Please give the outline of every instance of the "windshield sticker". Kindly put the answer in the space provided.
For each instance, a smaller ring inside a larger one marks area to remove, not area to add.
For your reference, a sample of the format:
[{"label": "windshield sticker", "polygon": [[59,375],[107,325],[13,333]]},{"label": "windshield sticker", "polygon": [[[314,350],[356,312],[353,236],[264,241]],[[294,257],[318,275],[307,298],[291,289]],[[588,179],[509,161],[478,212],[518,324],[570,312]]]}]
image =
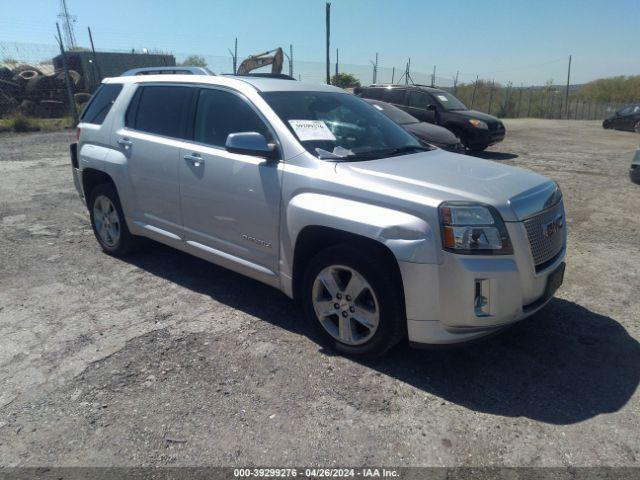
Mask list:
[{"label": "windshield sticker", "polygon": [[438,99],[442,101],[447,102],[448,100],[448,98],[446,96],[442,95],[437,95]]},{"label": "windshield sticker", "polygon": [[300,141],[316,141],[320,140],[335,141],[336,139],[332,132],[326,125],[324,121],[318,120],[289,120],[289,123],[298,137]]}]

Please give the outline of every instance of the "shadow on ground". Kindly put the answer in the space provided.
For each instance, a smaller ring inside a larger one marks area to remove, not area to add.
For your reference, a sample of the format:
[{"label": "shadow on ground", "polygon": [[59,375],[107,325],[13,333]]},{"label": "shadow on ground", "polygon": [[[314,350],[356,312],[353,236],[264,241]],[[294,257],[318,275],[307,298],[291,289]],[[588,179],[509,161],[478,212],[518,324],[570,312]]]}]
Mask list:
[{"label": "shadow on ground", "polygon": [[[503,416],[522,417],[553,424],[571,424],[621,409],[634,394],[640,379],[640,345],[617,321],[566,300],[554,299],[544,310],[497,336],[474,345],[445,350],[413,350],[403,344],[379,360],[359,363],[375,370],[468,409]],[[127,261],[153,274],[210,297],[217,301],[290,331],[310,335],[298,306],[281,293],[267,286],[204,261],[164,246],[155,245],[145,252],[129,257]]]},{"label": "shadow on ground", "polygon": [[500,161],[510,160],[520,157],[516,154],[512,153],[501,152],[487,151],[471,151],[467,154],[478,158]]}]

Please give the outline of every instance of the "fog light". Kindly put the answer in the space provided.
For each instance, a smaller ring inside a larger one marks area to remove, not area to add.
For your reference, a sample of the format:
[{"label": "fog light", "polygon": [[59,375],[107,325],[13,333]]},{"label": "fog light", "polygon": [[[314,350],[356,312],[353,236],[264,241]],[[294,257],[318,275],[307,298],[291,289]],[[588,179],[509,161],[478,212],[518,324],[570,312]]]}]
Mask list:
[{"label": "fog light", "polygon": [[475,316],[481,317],[490,316],[490,279],[475,279],[474,306]]}]

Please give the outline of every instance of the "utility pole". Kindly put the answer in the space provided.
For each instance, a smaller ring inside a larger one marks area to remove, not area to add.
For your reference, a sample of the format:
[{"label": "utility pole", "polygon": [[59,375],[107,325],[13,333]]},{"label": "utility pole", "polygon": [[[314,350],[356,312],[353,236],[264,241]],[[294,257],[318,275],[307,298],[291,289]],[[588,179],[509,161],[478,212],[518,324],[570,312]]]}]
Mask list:
[{"label": "utility pole", "polygon": [[340,49],[336,48],[336,54],[335,71],[335,76],[337,81],[338,72],[339,73],[338,69],[339,59],[339,50]]},{"label": "utility pole", "polygon": [[393,65],[392,70],[392,75],[391,84],[394,84],[395,74],[395,68]]},{"label": "utility pole", "polygon": [[331,3],[327,1],[326,6],[326,83],[328,84],[332,83],[330,81],[330,11]]},{"label": "utility pole", "polygon": [[91,30],[89,26],[88,29],[88,33],[90,41],[91,48],[92,50],[93,64],[96,71],[96,84],[100,83],[102,79],[101,72],[97,61],[95,49]]},{"label": "utility pole", "polygon": [[372,82],[373,84],[377,84],[377,80],[378,62],[378,53],[376,53],[375,58],[375,62],[370,60],[370,64],[371,63],[373,67],[373,71]]},{"label": "utility pole", "polygon": [[76,109],[75,102],[71,85],[71,79],[69,75],[69,71],[65,52],[59,25],[56,21],[57,35],[58,33],[57,40],[60,50],[63,64],[63,68],[65,73],[65,81],[68,98],[70,112],[74,121],[74,126],[79,123],[78,113]]},{"label": "utility pole", "polygon": [[567,117],[568,119],[569,105],[568,101],[569,95],[569,87],[570,81],[571,65],[572,57],[571,55],[569,56],[568,69],[567,80],[565,96],[565,117]]},{"label": "utility pole", "polygon": [[234,42],[234,53],[233,58],[234,58],[233,63],[234,75],[237,71],[237,60],[238,56],[237,49],[237,37],[235,37]]},{"label": "utility pole", "polygon": [[290,48],[289,63],[289,76],[293,77],[293,49],[292,44],[290,44]]},{"label": "utility pole", "polygon": [[234,49],[233,53],[229,48],[228,50],[232,58],[233,68],[233,75],[236,75],[237,71],[237,36],[235,39],[234,45]]},{"label": "utility pole", "polygon": [[454,94],[457,94],[457,87],[458,81],[459,71],[457,71],[456,74],[454,81]]},{"label": "utility pole", "polygon": [[433,71],[431,78],[431,87],[434,87],[435,85],[435,81],[436,67],[434,64]]},{"label": "utility pole", "polygon": [[521,86],[519,90],[519,94],[518,98],[516,114],[516,118],[519,118],[520,114],[521,104],[523,89],[523,85],[521,82]]},{"label": "utility pole", "polygon": [[67,7],[66,0],[60,0],[60,12],[58,16],[63,22],[63,26],[65,33],[66,44],[67,50],[71,50],[77,48],[73,26],[76,20],[76,16],[70,14]]},{"label": "utility pole", "polygon": [[491,109],[493,97],[493,93],[494,89],[495,80],[492,80],[492,83],[490,89],[490,93],[488,109],[488,114],[491,114]]},{"label": "utility pole", "polygon": [[473,109],[474,104],[476,95],[476,91],[477,89],[479,76],[477,74],[476,80],[474,84],[474,88],[473,90],[471,104],[471,108]]}]

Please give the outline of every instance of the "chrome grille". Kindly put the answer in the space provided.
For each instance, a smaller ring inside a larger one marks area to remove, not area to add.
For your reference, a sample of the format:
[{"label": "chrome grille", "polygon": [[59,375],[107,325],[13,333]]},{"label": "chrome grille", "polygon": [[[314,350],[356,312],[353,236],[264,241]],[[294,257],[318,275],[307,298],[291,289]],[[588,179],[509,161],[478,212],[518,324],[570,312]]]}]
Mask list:
[{"label": "chrome grille", "polygon": [[535,266],[538,266],[552,259],[561,251],[563,246],[565,222],[562,202],[559,202],[557,205],[548,210],[527,219],[524,222]]}]

